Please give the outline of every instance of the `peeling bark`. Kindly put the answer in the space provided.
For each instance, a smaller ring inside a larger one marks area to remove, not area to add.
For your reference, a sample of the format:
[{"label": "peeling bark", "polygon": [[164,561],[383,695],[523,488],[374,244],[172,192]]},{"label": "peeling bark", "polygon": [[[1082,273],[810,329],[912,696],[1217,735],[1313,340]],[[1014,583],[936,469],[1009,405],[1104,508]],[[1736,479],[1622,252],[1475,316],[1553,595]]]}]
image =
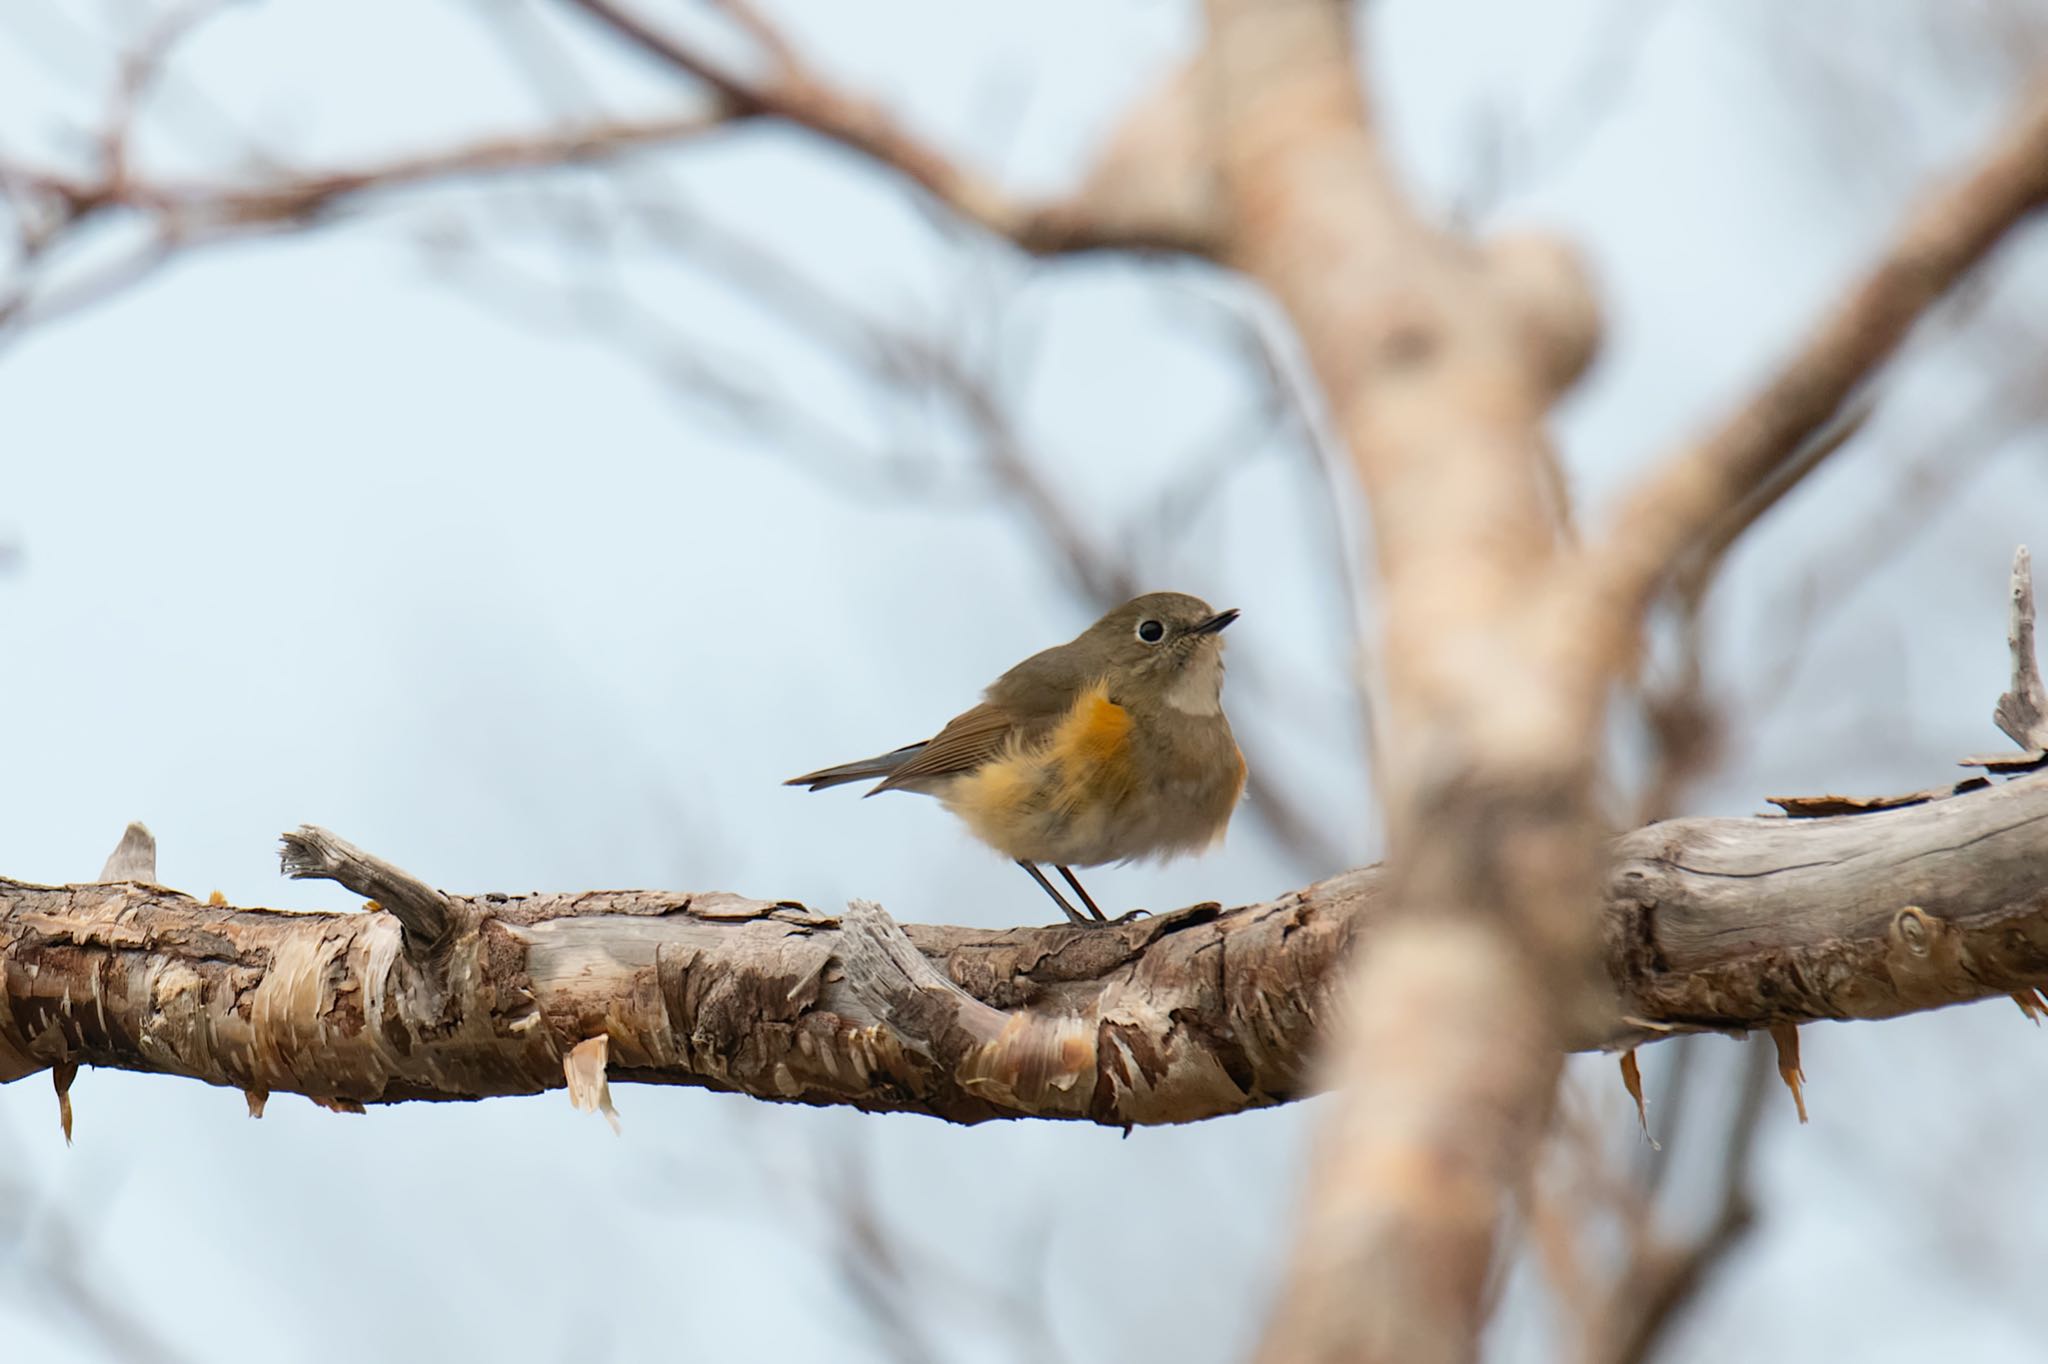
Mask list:
[{"label": "peeling bark", "polygon": [[[288,1090],[340,1109],[414,1099],[475,1099],[559,1088],[578,1044],[606,1038],[605,1064],[591,1082],[688,1084],[785,1101],[924,1113],[962,1123],[1001,1117],[1072,1118],[1119,1126],[1191,1121],[1303,1097],[1348,948],[1379,925],[1388,904],[1380,869],[1366,867],[1254,906],[1202,905],[1133,923],[996,930],[899,924],[862,901],[838,916],[718,892],[443,896],[451,931],[436,954],[410,955],[393,913],[299,913],[220,907],[141,882],[44,887],[0,880],[0,1081],[81,1064],[186,1076],[261,1096]],[[1648,826],[1615,840],[1603,914],[1611,1012],[1570,1040],[1578,1048],[1617,1048],[1691,1030],[1759,1030],[1823,1019],[1874,1019],[2048,986],[2048,774],[1915,806],[1824,818],[1684,819]]]}]

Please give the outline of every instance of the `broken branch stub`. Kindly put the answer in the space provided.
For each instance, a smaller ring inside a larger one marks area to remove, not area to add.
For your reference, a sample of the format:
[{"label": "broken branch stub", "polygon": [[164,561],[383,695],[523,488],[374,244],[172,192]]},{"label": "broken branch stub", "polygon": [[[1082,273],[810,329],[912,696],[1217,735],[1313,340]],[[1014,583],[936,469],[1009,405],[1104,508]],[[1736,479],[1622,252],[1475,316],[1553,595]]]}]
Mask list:
[{"label": "broken branch stub", "polygon": [[1994,722],[2016,745],[2037,755],[2048,750],[2048,689],[2044,689],[2035,648],[2036,615],[2029,550],[2023,545],[2016,550],[2011,575],[2010,612],[2007,636],[2011,659],[2011,688],[2000,696],[1994,710]]},{"label": "broken branch stub", "polygon": [[154,883],[157,877],[155,840],[149,829],[140,820],[129,824],[104,864],[98,879],[101,883],[132,882]]},{"label": "broken branch stub", "polygon": [[407,952],[418,959],[445,945],[453,931],[449,897],[413,875],[362,850],[319,826],[303,825],[296,831],[282,836],[281,866],[284,874],[294,879],[330,879],[394,914],[404,930],[403,939]]}]

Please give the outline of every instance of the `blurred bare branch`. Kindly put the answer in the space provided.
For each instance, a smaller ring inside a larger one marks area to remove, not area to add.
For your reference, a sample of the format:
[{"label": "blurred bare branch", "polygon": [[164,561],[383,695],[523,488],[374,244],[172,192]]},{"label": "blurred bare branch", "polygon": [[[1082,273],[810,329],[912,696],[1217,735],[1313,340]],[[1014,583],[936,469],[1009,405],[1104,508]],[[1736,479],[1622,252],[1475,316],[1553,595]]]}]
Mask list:
[{"label": "blurred bare branch", "polygon": [[1979,323],[1959,361],[1981,371],[1989,366],[1969,358],[1980,352],[1996,353],[2001,370],[1993,370],[1990,391],[1970,403],[1962,421],[1914,436],[1875,431],[1868,439],[1893,447],[1880,452],[1890,471],[1886,493],[1844,528],[1801,550],[1806,565],[1774,574],[1781,584],[1767,606],[1762,638],[1779,641],[1772,657],[1750,670],[1754,679],[1738,703],[1749,738],[1794,692],[1791,684],[1809,659],[1812,641],[1881,571],[1939,522],[1939,512],[1975,483],[1996,458],[2011,451],[2015,443],[2041,440],[2037,427],[2048,414],[2048,388],[2041,383],[2042,357],[2048,354],[2048,339],[2004,325],[1987,330]]},{"label": "blurred bare branch", "polygon": [[70,1215],[28,1188],[0,1181],[0,1260],[10,1292],[72,1331],[88,1349],[107,1359],[142,1364],[178,1364],[186,1358],[158,1336],[150,1324],[134,1314],[106,1275],[94,1266],[92,1249]]},{"label": "blurred bare branch", "polygon": [[[178,254],[252,235],[306,227],[336,214],[366,196],[464,179],[538,170],[618,156],[697,137],[722,122],[715,113],[694,112],[654,119],[599,123],[484,139],[378,163],[282,175],[251,184],[137,181],[124,167],[100,176],[77,177],[17,164],[0,163],[0,192],[16,202],[20,236],[17,258],[25,266],[14,283],[0,293],[0,328],[47,319],[95,304],[147,277]],[[43,287],[58,247],[115,216],[141,225],[143,242],[83,275]]]},{"label": "blurred bare branch", "polygon": [[1746,1041],[1736,1096],[1725,1130],[1714,1135],[1720,1155],[1713,1185],[1718,1191],[1710,1218],[1691,1235],[1675,1239],[1658,1228],[1654,1203],[1638,1198],[1635,1215],[1628,1220],[1623,1267],[1610,1283],[1601,1328],[1588,1360],[1609,1364],[1641,1364],[1655,1357],[1662,1343],[1698,1299],[1705,1284],[1754,1225],[1756,1214],[1753,1179],[1754,1156],[1775,1067],[1774,1052],[1758,1037]]},{"label": "blurred bare branch", "polygon": [[[1929,116],[1988,98],[2009,99],[2048,58],[2048,7],[2035,0],[1919,0],[1878,10],[1847,0],[1818,0],[1800,6],[1764,5],[1750,7],[1751,47],[1774,70],[1785,100],[1798,117],[1782,123],[1815,143],[1811,163],[1827,179],[1830,199],[1844,199],[1851,212],[1950,159],[1947,120]],[[1904,51],[1915,55],[1910,65],[1897,60]]]},{"label": "blurred bare branch", "polygon": [[17,1284],[36,1294],[45,1306],[97,1344],[108,1358],[146,1364],[176,1364],[187,1357],[160,1338],[149,1323],[132,1313],[122,1299],[89,1266],[91,1257],[83,1237],[66,1217],[52,1213],[38,1222],[23,1225],[23,1244],[27,1252]]},{"label": "blurred bare branch", "polygon": [[1921,318],[2048,196],[2048,73],[2042,73],[2001,135],[1964,178],[1930,196],[1913,211],[1888,250],[1763,388],[1703,440],[1657,467],[1624,501],[1607,542],[1594,551],[1588,570],[1623,617],[1631,621],[1647,605],[1661,583],[1759,488],[1776,480],[1773,502],[1791,486],[1781,475],[1807,450],[1835,448],[1827,442],[1811,444],[1898,347]]},{"label": "blurred bare branch", "polygon": [[[973,368],[964,348],[864,316],[824,284],[673,199],[637,193],[621,204],[671,255],[789,321],[793,335],[850,369],[880,392],[936,399],[968,442],[970,457],[964,466],[933,453],[879,448],[810,410],[799,396],[751,377],[755,368],[715,357],[707,342],[673,323],[614,279],[554,285],[488,254],[473,240],[436,239],[440,277],[467,284],[485,304],[535,311],[552,325],[567,322],[633,358],[681,392],[721,413],[774,450],[837,489],[892,500],[992,496],[1037,537],[1077,598],[1098,613],[1148,588],[1137,537],[1096,538],[1061,489],[1046,453],[1030,447],[996,377]],[[1279,387],[1264,383],[1260,400],[1200,452],[1179,461],[1154,502],[1185,510],[1212,496],[1260,443],[1289,424]],[[1247,809],[1293,860],[1312,872],[1345,864],[1344,844],[1300,806],[1249,737]],[[1256,667],[1240,667],[1244,681],[1259,687]]]},{"label": "blurred bare branch", "polygon": [[[1641,1364],[1652,1357],[1756,1219],[1752,1167],[1774,1065],[1774,1051],[1760,1038],[1744,1045],[1721,1120],[1681,1124],[1677,1108],[1686,1089],[1699,1082],[1698,1047],[1728,1045],[1711,1039],[1682,1040],[1667,1072],[1665,1101],[1658,1125],[1668,1141],[1702,1152],[1680,1198],[1672,1196],[1663,1176],[1673,1167],[1673,1144],[1649,1148],[1646,1162],[1637,1139],[1618,1144],[1607,1093],[1566,1086],[1545,1156],[1524,1202],[1530,1243],[1575,1338],[1575,1347],[1558,1353],[1591,1364]],[[1696,1224],[1673,1228],[1674,1219]]]},{"label": "blurred bare branch", "polygon": [[822,1186],[833,1241],[830,1258],[849,1297],[863,1313],[889,1356],[903,1364],[936,1364],[945,1356],[928,1335],[925,1315],[916,1309],[901,1247],[893,1231],[887,1228],[872,1196],[875,1173],[856,1145],[822,1148],[828,1164]]},{"label": "blurred bare branch", "polygon": [[1455,217],[1468,222],[1484,221],[1507,200],[1561,174],[1611,123],[1624,105],[1648,45],[1672,7],[1670,0],[1610,0],[1579,60],[1559,85],[1562,92],[1553,105],[1526,110],[1490,105],[1482,107],[1473,172],[1461,193]]},{"label": "blurred bare branch", "polygon": [[[1137,110],[1075,193],[1025,201],[808,63],[800,47],[746,0],[707,5],[752,54],[732,69],[668,30],[669,14],[626,0],[562,0],[560,8],[680,77],[695,101],[662,118],[569,117],[529,131],[320,170],[262,162],[243,174],[164,179],[138,163],[136,132],[179,42],[220,7],[204,2],[161,11],[121,61],[79,166],[0,153],[0,222],[13,236],[0,287],[0,334],[95,303],[207,245],[321,226],[383,195],[598,162],[619,163],[761,119],[802,128],[902,178],[936,216],[1030,251],[1163,250],[1225,259],[1265,285],[1300,335],[1307,366],[1282,366],[1262,343],[1241,357],[1264,380],[1251,400],[1143,499],[1144,514],[1106,530],[1020,419],[1002,368],[936,328],[873,320],[738,233],[707,229],[681,202],[617,176],[603,198],[557,197],[559,241],[613,252],[631,230],[749,294],[887,402],[929,401],[964,452],[866,435],[684,328],[615,278],[600,286],[517,269],[444,234],[443,252],[492,302],[584,326],[637,356],[668,384],[839,487],[888,496],[983,497],[1015,510],[1076,596],[1099,608],[1133,593],[1168,547],[1143,531],[1214,507],[1273,432],[1301,428],[1339,508],[1355,477],[1372,491],[1378,573],[1393,602],[1378,667],[1394,695],[1388,720],[1397,899],[1489,929],[1392,962],[1348,1078],[1407,1104],[1357,1104],[1315,1186],[1323,1242],[1305,1238],[1296,1268],[1314,1339],[1336,1354],[1370,1337],[1457,1351],[1470,1343],[1498,1195],[1513,1186],[1554,1075],[1545,1026],[1570,1015],[1564,972],[1526,966],[1582,926],[1598,836],[1583,793],[1598,753],[1593,696],[1626,667],[1641,607],[1669,603],[1677,663],[1644,691],[1660,760],[1642,798],[1645,818],[1676,813],[1727,729],[1706,681],[1703,603],[1732,545],[1863,424],[1859,397],[1909,331],[2048,190],[2048,92],[1973,176],[1917,214],[1889,256],[1753,402],[1643,484],[1578,585],[1624,607],[1625,625],[1581,667],[1526,628],[1553,565],[1576,556],[1543,417],[1590,357],[1599,326],[1569,253],[1552,242],[1515,254],[1435,231],[1403,202],[1359,88],[1344,6],[1213,4],[1218,41]],[[1585,1251],[1582,1228],[1552,1208],[1539,1229],[1596,1360],[1648,1358],[1749,1222],[1748,1181],[1768,1054],[1755,1046],[1720,1173],[1718,1208],[1694,1236],[1668,1236],[1654,1204],[1672,1166],[1654,1157],[1640,1189],[1591,1167],[1585,1178],[1624,1230],[1620,1266]],[[848,1157],[835,1176],[836,1259],[853,1295],[897,1358],[944,1357],[910,1293],[933,1276],[875,1200],[872,1175]],[[1648,3],[1620,10],[1534,152],[1571,156],[1610,116],[1662,8]],[[1255,755],[1251,806],[1284,847],[1320,870],[1340,864],[1343,842]],[[1874,551],[1889,553],[1998,441],[1919,459]],[[561,54],[511,35],[508,51],[561,108],[598,100]],[[1354,625],[1363,619],[1363,558],[1339,524],[1332,538]],[[1701,1105],[1690,1047],[1670,1075],[1667,1116]],[[1671,1026],[1733,1026],[1727,1014],[1673,1009]],[[985,1025],[992,1021],[943,983],[919,983]],[[2012,22],[2010,48],[2039,47],[2039,26]],[[961,1113],[985,1116],[986,1091],[962,1084]],[[1329,414],[1297,387],[1308,373],[1326,385]]]},{"label": "blurred bare branch", "polygon": [[1865,428],[1873,403],[1868,399],[1852,402],[1839,417],[1809,439],[1789,462],[1741,497],[1682,560],[1664,597],[1671,657],[1649,666],[1634,686],[1655,752],[1652,766],[1637,799],[1634,822],[1647,823],[1669,818],[1683,810],[1685,793],[1720,760],[1727,727],[1723,704],[1710,694],[1705,665],[1707,600],[1732,546],[1815,467]]},{"label": "blurred bare branch", "polygon": [[898,123],[880,104],[838,87],[801,62],[795,49],[756,9],[740,0],[724,0],[718,5],[768,58],[766,76],[752,80],[729,71],[700,50],[613,0],[564,0],[627,43],[702,84],[741,117],[774,117],[836,142],[897,173],[963,219],[1032,253],[1146,249],[1203,254],[1211,250],[1210,224],[1190,216],[1183,203],[1130,205],[1115,202],[1097,185],[1065,200],[1039,204],[1021,204]]},{"label": "blurred bare branch", "polygon": [[[793,48],[757,11],[740,3],[719,6],[770,58],[771,77],[760,84],[744,81],[605,0],[576,6],[707,87],[710,102],[687,113],[654,119],[601,120],[486,139],[351,167],[269,172],[254,181],[153,181],[137,172],[129,152],[139,108],[177,42],[218,9],[203,2],[168,12],[124,55],[100,140],[103,153],[93,172],[66,172],[0,159],[0,182],[21,228],[17,278],[0,289],[0,334],[87,308],[126,290],[188,252],[255,234],[306,228],[332,219],[368,196],[619,157],[696,138],[735,119],[769,116],[794,121],[891,165],[964,216],[1037,251],[1137,244],[1113,232],[1099,238],[1076,203],[1042,210],[1017,209],[889,120],[878,107],[836,90],[801,64]],[[873,327],[822,301],[820,292],[736,238],[695,232],[696,243],[746,267],[734,276],[860,356],[875,380],[920,384],[948,400],[979,442],[982,468],[1054,552],[1080,594],[1099,610],[1137,590],[1134,566],[1094,545],[1021,442],[991,386],[942,349]],[[737,418],[780,429],[780,447],[805,454],[812,468],[845,487],[847,467],[883,471],[892,494],[929,481],[930,462],[909,456],[848,460],[854,447],[783,394],[761,388],[695,347],[669,342],[660,346],[664,372]],[[1323,870],[1343,863],[1341,849],[1255,761],[1248,795],[1255,813],[1300,863]],[[63,247],[102,228],[115,219],[140,239],[86,268],[62,270]],[[1221,454],[1176,487],[1213,489],[1243,452],[1219,446]]]},{"label": "blurred bare branch", "polygon": [[[984,1331],[996,1326],[1020,1360],[1056,1364],[1065,1357],[1051,1325],[1043,1281],[1049,1262],[1049,1211],[1038,1228],[1006,1228],[1005,1237],[1031,1247],[1022,1264],[1011,1260],[998,1280],[974,1273],[971,1258],[932,1252],[910,1229],[892,1220],[877,1197],[881,1174],[866,1146],[857,1139],[820,1147],[817,1192],[830,1241],[830,1257],[849,1298],[861,1312],[890,1357],[905,1364],[924,1364],[956,1357],[937,1336],[938,1321],[951,1314]],[[948,1311],[934,1311],[934,1303],[944,1303]]]}]

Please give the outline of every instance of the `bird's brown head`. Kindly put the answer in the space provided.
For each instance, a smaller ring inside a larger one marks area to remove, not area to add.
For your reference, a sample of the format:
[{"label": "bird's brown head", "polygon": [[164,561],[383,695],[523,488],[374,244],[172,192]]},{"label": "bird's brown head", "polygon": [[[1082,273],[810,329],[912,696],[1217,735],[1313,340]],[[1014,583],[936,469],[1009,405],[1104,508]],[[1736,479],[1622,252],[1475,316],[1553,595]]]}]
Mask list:
[{"label": "bird's brown head", "polygon": [[1239,616],[1236,609],[1217,611],[1202,600],[1182,593],[1159,592],[1141,595],[1108,612],[1070,645],[1084,672],[1107,679],[1119,699],[1158,700],[1193,713],[1211,713],[1217,708],[1222,678],[1222,632]]}]

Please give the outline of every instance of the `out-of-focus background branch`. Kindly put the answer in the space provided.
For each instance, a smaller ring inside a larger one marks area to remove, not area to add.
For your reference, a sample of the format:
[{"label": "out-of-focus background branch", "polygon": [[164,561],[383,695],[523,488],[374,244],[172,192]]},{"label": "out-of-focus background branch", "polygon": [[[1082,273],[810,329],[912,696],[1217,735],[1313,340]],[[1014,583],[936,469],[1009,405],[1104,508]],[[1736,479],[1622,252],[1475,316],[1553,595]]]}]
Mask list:
[{"label": "out-of-focus background branch", "polygon": [[[1295,353],[1258,300],[1207,265],[1109,254],[1042,262],[1015,248],[1192,244],[1077,230],[1070,209],[1125,115],[1193,50],[1195,16],[1176,7],[763,6],[787,53],[731,5],[632,9],[733,79],[846,96],[824,138],[622,43],[581,4],[451,0],[335,9],[135,3],[12,7],[0,14],[0,597],[8,767],[42,775],[0,793],[0,874],[59,881],[97,864],[109,832],[142,815],[163,835],[166,879],[250,903],[326,903],[273,878],[266,833],[318,818],[462,886],[722,883],[828,903],[861,893],[935,920],[1010,876],[919,802],[792,802],[781,776],[922,735],[1021,653],[1063,637],[1132,586],[1181,588],[1241,607],[1228,698],[1259,786],[1226,851],[1199,863],[1104,873],[1121,907],[1253,898],[1374,854],[1359,518]],[[0,1089],[0,1255],[33,1269],[0,1293],[9,1338],[44,1359],[346,1357],[321,1314],[360,1308],[364,1258],[380,1262],[380,1325],[407,1353],[836,1358],[1238,1358],[1254,1338],[1276,1270],[1303,1134],[1317,1106],[1132,1137],[774,1112],[700,1093],[625,1095],[623,1142],[554,1102],[344,1118],[279,1101],[254,1125],[237,1097],[88,1073],[69,1151],[41,1086]],[[1560,7],[1384,5],[1367,10],[1385,135],[1429,198],[1487,228],[1542,222],[1587,244],[1612,326],[1601,365],[1556,424],[1575,499],[1597,507],[1766,372],[1927,179],[1974,149],[2044,50],[2044,9],[2027,3],[1772,6],[1578,0]],[[1762,1044],[1693,1039],[1644,1054],[1650,1147],[1607,1061],[1581,1062],[1499,1279],[1489,1358],[2036,1357],[2044,1170],[2027,1143],[2048,1058],[2009,1008],[1806,1033],[1813,1124],[1795,1131]],[[1616,817],[1754,808],[1763,791],[1914,789],[1991,743],[2006,555],[2040,532],[2043,253],[2024,241],[1912,343],[1839,459],[1788,496],[1658,623],[1636,723],[1616,733]],[[515,1198],[530,1245],[587,1245],[514,1313],[447,1314],[502,1291],[503,1223],[453,1215]],[[306,600],[343,602],[355,644],[344,657],[299,629]],[[845,147],[913,143],[925,174],[887,175]],[[759,666],[710,678],[692,664],[704,640]],[[192,1307],[233,1285],[240,1333]]]}]

